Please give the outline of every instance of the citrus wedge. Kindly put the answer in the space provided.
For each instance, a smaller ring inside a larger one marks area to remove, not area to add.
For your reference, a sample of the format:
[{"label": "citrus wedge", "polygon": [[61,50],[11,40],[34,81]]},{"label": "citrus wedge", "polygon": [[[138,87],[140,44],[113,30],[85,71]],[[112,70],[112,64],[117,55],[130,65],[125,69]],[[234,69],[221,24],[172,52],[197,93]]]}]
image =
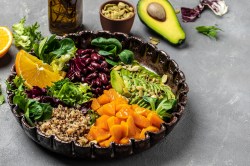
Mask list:
[{"label": "citrus wedge", "polygon": [[47,64],[42,62],[42,61],[28,53],[23,50],[22,50],[17,53],[17,54],[15,62],[15,68],[18,76],[23,76],[21,77],[25,80],[25,84],[30,90],[33,86],[37,86],[41,88],[44,88],[53,84],[53,82],[56,82],[64,78],[63,77],[59,72],[54,72],[51,66]]},{"label": "citrus wedge", "polygon": [[6,27],[0,27],[0,58],[4,56],[8,51],[10,47],[12,42],[12,37],[13,39],[11,31]]}]

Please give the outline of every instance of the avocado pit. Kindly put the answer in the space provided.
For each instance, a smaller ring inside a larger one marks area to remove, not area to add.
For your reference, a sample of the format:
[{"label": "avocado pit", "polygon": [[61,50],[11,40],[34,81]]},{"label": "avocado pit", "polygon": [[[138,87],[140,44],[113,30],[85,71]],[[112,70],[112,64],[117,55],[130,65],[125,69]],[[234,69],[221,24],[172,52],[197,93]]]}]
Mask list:
[{"label": "avocado pit", "polygon": [[154,2],[153,2],[149,4],[147,8],[147,12],[152,18],[157,20],[163,22],[166,20],[166,12],[164,8],[161,4]]}]

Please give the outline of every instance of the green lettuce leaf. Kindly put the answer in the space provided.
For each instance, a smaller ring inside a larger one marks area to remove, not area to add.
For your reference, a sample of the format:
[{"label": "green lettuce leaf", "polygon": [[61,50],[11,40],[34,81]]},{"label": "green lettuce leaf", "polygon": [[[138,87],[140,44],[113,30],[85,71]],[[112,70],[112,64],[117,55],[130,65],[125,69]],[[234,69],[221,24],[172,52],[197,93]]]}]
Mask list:
[{"label": "green lettuce leaf", "polygon": [[40,42],[42,39],[43,38],[40,31],[38,31],[39,27],[39,25],[37,22],[34,24],[30,26],[27,26],[25,25],[26,19],[25,17],[21,19],[19,23],[17,23],[12,26],[13,32],[14,43],[16,46],[17,47],[25,50],[26,51],[31,51],[31,48],[32,50],[34,44]]},{"label": "green lettuce leaf", "polygon": [[89,91],[90,89],[90,87],[86,84],[78,83],[74,83],[72,82],[67,78],[54,83],[54,85],[50,87],[48,87],[48,91],[49,95],[58,99],[62,101],[66,104],[70,106],[75,106],[80,105],[87,102],[91,99],[92,95],[93,94]]}]

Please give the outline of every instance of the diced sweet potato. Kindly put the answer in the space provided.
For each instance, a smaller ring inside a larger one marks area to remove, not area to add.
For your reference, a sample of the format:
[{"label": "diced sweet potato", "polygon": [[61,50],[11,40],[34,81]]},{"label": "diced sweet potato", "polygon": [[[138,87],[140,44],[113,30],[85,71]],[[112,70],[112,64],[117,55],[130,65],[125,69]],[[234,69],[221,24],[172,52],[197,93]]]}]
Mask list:
[{"label": "diced sweet potato", "polygon": [[111,135],[117,140],[120,140],[124,137],[126,137],[126,128],[124,126],[120,125],[113,125],[110,130]]},{"label": "diced sweet potato", "polygon": [[115,139],[112,135],[110,138],[106,140],[99,143],[100,146],[103,147],[109,147],[112,142],[119,143],[119,140]]},{"label": "diced sweet potato", "polygon": [[158,116],[159,115],[154,112],[150,112],[147,117],[147,118],[153,126],[158,127],[156,128],[160,129],[162,123],[164,123],[164,121]]},{"label": "diced sweet potato", "polygon": [[115,114],[115,110],[114,106],[110,103],[106,104],[101,107],[102,109],[102,114],[104,114],[110,116],[114,116]]},{"label": "diced sweet potato", "polygon": [[134,122],[136,126],[142,129],[142,128],[146,128],[146,127],[150,126],[150,121],[145,117],[139,114],[134,113],[133,116]]},{"label": "diced sweet potato", "polygon": [[96,120],[95,126],[96,125],[98,127],[108,131],[109,129],[109,127],[107,121],[107,120],[111,117],[107,115],[103,115],[97,119]]},{"label": "diced sweet potato", "polygon": [[[120,111],[122,108],[131,108],[131,106],[125,103],[117,103],[116,106],[116,112]],[[116,99],[115,102],[117,101]]]},{"label": "diced sweet potato", "polygon": [[109,96],[111,100],[112,101],[113,101],[118,98],[122,96],[116,92],[115,89],[108,89],[110,90],[105,90],[104,93],[105,94]]},{"label": "diced sweet potato", "polygon": [[121,122],[121,126],[125,127],[124,128],[124,137],[127,137],[128,135],[128,126],[127,122],[123,121]]},{"label": "diced sweet potato", "polygon": [[110,130],[112,126],[115,125],[122,123],[120,122],[122,121],[118,118],[114,116],[111,116],[108,120],[107,118],[107,123]]},{"label": "diced sweet potato", "polygon": [[129,142],[129,138],[127,137],[122,138],[119,142],[121,144],[128,144]]},{"label": "diced sweet potato", "polygon": [[142,129],[141,133],[140,134],[140,139],[145,139],[145,134],[147,131],[152,132],[157,132],[160,130],[158,128],[153,126],[149,126],[149,127]]},{"label": "diced sweet potato", "polygon": [[130,114],[131,116],[133,112],[134,111],[129,108],[124,107],[122,108],[116,113],[116,117],[118,117],[118,118],[126,120]]},{"label": "diced sweet potato", "polygon": [[110,133],[107,131],[103,129],[99,128],[95,126],[92,126],[89,132],[87,137],[90,141],[92,140],[96,140],[98,142],[108,139],[110,137]]},{"label": "diced sweet potato", "polygon": [[127,122],[128,128],[128,137],[133,138],[134,138],[134,137],[136,133],[136,127],[134,123],[134,120],[132,116],[129,116],[126,122]]},{"label": "diced sweet potato", "polygon": [[95,111],[101,107],[99,103],[95,97],[92,101],[91,108],[91,109]]},{"label": "diced sweet potato", "polygon": [[101,108],[97,109],[97,113],[100,115],[103,115],[103,107],[99,107]]},{"label": "diced sweet potato", "polygon": [[151,111],[141,107],[138,107],[134,109],[135,113],[139,114],[143,116],[147,117],[147,116]]},{"label": "diced sweet potato", "polygon": [[101,105],[103,105],[108,103],[112,100],[111,99],[107,94],[103,94],[97,98],[98,103]]},{"label": "diced sweet potato", "polygon": [[134,139],[139,140],[140,140],[141,129],[140,129],[136,127],[136,132],[134,138]]}]

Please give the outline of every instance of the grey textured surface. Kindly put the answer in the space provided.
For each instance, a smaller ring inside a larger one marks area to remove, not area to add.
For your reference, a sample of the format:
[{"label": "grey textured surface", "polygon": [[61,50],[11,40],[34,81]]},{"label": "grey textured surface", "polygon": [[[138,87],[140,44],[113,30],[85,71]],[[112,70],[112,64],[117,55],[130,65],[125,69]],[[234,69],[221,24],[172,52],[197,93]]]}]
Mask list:
[{"label": "grey textured surface", "polygon": [[[0,105],[0,166],[6,166],[19,165],[23,166],[66,165],[99,165],[103,164],[108,165],[118,165],[122,166],[127,165],[159,165],[192,166],[208,165],[215,166],[247,166],[250,162],[249,156],[250,152],[250,71],[248,67],[250,63],[249,48],[250,37],[249,33],[250,17],[250,13],[246,10],[250,5],[250,1],[245,0],[239,1],[226,0],[229,7],[229,13],[222,17],[218,17],[208,10],[202,13],[201,17],[194,23],[182,23],[187,35],[187,39],[185,45],[178,47],[172,47],[162,39],[158,48],[168,52],[172,59],[176,60],[185,75],[190,88],[188,104],[185,114],[181,120],[168,137],[151,149],[143,153],[119,160],[99,162],[76,160],[69,159],[52,153],[42,148],[29,139],[18,125],[10,111],[8,104]],[[47,17],[47,0],[41,0],[32,1],[28,0],[1,0],[0,26],[10,26],[20,20],[23,16],[27,16],[27,23],[33,23],[37,20],[41,26],[41,30],[44,35],[49,35]],[[86,29],[93,30],[101,30],[98,13],[98,8],[103,1],[99,0],[84,0],[84,24]],[[0,82],[5,90],[6,85],[4,83],[10,72],[10,69],[13,64],[17,50],[13,45],[8,54],[4,58],[0,59]],[[196,32],[195,27],[201,25],[213,25],[218,24],[224,31],[219,33],[219,38],[216,42]],[[159,37],[147,29],[136,17],[131,33],[147,41],[150,36]],[[181,6],[192,7],[196,5],[199,0],[170,0],[175,8],[180,8]],[[130,0],[136,6],[137,0]]]}]

